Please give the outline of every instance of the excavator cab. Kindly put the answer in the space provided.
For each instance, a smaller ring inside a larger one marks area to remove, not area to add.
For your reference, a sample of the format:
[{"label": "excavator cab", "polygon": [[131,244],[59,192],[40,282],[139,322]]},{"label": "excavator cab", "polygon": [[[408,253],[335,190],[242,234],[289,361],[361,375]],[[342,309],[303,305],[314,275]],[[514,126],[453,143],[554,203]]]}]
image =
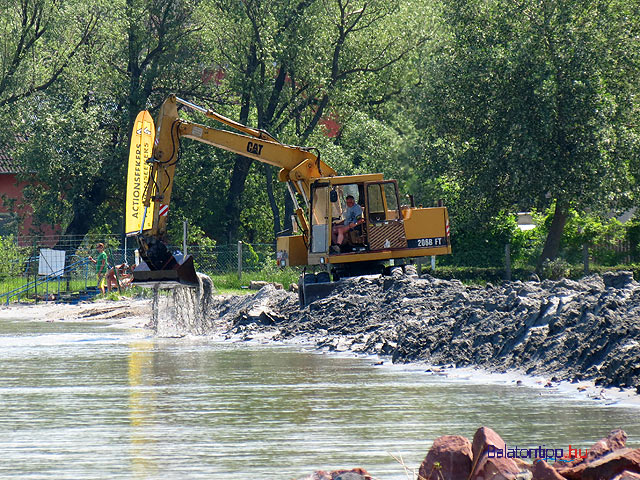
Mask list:
[{"label": "excavator cab", "polygon": [[363,183],[352,183],[348,184],[332,185],[330,195],[332,222],[332,230],[338,225],[343,224],[347,213],[348,206],[346,201],[347,197],[353,197],[354,201],[360,208],[361,213],[357,218],[355,227],[347,232],[345,236],[345,242],[340,247],[340,252],[363,251],[367,250],[366,231],[366,227],[364,215],[365,209],[365,191]]},{"label": "excavator cab", "polygon": [[[399,201],[398,186],[395,180],[381,180],[355,182],[348,178],[349,183],[342,183],[346,177],[335,177],[326,182],[314,182],[311,191],[311,246],[310,253],[317,254],[328,252],[330,256],[358,253],[407,248],[407,242],[404,225],[404,219]],[[352,196],[362,212],[355,226],[348,231],[342,244],[333,246],[340,249],[330,249],[331,241],[335,241],[335,228],[343,224],[347,210],[346,200],[348,196]]]}]

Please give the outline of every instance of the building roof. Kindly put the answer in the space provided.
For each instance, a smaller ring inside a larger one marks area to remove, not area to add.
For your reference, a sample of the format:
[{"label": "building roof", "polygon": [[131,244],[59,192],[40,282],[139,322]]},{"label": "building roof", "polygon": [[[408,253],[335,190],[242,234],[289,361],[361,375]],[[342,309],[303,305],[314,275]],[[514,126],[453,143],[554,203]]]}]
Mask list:
[{"label": "building roof", "polygon": [[[13,174],[20,173],[24,172],[24,168],[20,165],[18,161],[11,157],[9,146],[4,145],[0,145],[0,174]],[[16,140],[19,142],[24,142],[27,140],[21,136],[16,136]]]},{"label": "building roof", "polygon": [[13,159],[8,155],[4,151],[0,150],[0,174],[11,174],[18,173],[18,168]]}]

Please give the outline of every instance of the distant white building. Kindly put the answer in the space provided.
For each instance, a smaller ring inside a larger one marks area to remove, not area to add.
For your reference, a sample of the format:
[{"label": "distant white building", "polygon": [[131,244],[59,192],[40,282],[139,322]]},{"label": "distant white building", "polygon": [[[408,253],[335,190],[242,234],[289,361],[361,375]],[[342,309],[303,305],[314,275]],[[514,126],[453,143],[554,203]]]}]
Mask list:
[{"label": "distant white building", "polygon": [[523,231],[534,229],[536,226],[533,220],[532,216],[530,212],[519,212],[517,220],[518,228]]}]

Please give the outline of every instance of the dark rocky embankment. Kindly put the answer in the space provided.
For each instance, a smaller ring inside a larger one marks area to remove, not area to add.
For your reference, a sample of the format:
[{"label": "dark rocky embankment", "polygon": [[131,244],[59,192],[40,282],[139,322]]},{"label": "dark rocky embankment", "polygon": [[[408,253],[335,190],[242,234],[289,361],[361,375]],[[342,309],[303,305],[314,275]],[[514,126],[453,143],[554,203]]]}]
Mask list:
[{"label": "dark rocky embankment", "polygon": [[564,380],[592,380],[600,386],[634,387],[640,392],[640,286],[629,272],[616,272],[602,277],[595,275],[579,280],[513,282],[500,285],[466,286],[460,282],[405,275],[389,277],[361,277],[346,281],[329,297],[312,303],[302,310],[298,310],[297,295],[267,286],[251,297],[217,297],[212,301],[209,328],[224,336],[249,339],[261,336],[281,340],[301,338],[315,342],[319,347],[390,356],[394,362],[424,361],[436,365],[477,366],[500,372],[512,370]]}]

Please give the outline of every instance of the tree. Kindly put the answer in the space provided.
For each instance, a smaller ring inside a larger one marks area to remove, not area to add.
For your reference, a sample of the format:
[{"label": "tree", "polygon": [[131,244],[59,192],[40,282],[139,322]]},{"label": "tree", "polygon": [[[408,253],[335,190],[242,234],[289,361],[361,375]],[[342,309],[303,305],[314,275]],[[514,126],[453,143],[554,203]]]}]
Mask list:
[{"label": "tree", "polygon": [[38,92],[44,91],[56,82],[69,66],[70,62],[87,42],[96,29],[100,8],[88,9],[84,3],[72,0],[63,1],[43,0],[0,0],[0,11],[4,12],[0,18],[0,30],[3,34],[0,38],[0,108],[13,104]]},{"label": "tree", "polygon": [[445,0],[442,6],[442,17],[447,33],[438,53],[427,66],[430,88],[424,93],[422,104],[427,114],[423,127],[430,137],[431,172],[455,179],[459,185],[462,202],[458,209],[468,212],[466,217],[485,218],[501,210],[555,204],[555,212],[539,263],[556,257],[570,206],[579,209],[621,207],[633,188],[632,169],[638,158],[638,130],[632,118],[637,110],[638,62],[639,48],[635,40],[640,25],[632,7],[621,1],[554,0],[546,2],[493,0],[489,1]]},{"label": "tree", "polygon": [[[101,8],[100,0],[95,0],[84,7],[100,16],[100,20],[65,64],[65,70],[56,76],[56,81],[19,102],[21,128],[28,133],[28,143],[17,147],[16,154],[39,183],[32,186],[26,193],[37,214],[51,223],[62,223],[66,234],[83,235],[96,223],[109,223],[115,231],[120,230],[124,205],[125,176],[130,137],[133,121],[139,110],[158,106],[169,92],[207,97],[209,90],[202,80],[202,72],[211,52],[197,36],[202,24],[197,16],[199,0],[121,0],[109,5],[109,9]],[[53,39],[43,37],[43,51],[57,45]]]},{"label": "tree", "polygon": [[[242,3],[218,0],[210,17],[216,20],[209,27],[221,51],[225,80],[237,95],[239,105],[238,120],[246,124],[252,117],[259,127],[290,143],[304,145],[316,130],[323,116],[362,106],[370,102],[382,102],[393,92],[399,91],[407,80],[405,76],[398,74],[404,65],[416,52],[415,48],[428,40],[424,18],[417,18],[411,10],[412,2],[332,0],[292,0],[274,3],[247,0]],[[251,162],[248,158],[237,156],[234,161],[225,208],[229,240],[237,238],[242,196]],[[271,191],[271,167],[265,169],[268,195],[274,218],[274,232],[280,229],[279,208],[275,193]],[[292,213],[292,203],[285,194],[285,229]]]}]

